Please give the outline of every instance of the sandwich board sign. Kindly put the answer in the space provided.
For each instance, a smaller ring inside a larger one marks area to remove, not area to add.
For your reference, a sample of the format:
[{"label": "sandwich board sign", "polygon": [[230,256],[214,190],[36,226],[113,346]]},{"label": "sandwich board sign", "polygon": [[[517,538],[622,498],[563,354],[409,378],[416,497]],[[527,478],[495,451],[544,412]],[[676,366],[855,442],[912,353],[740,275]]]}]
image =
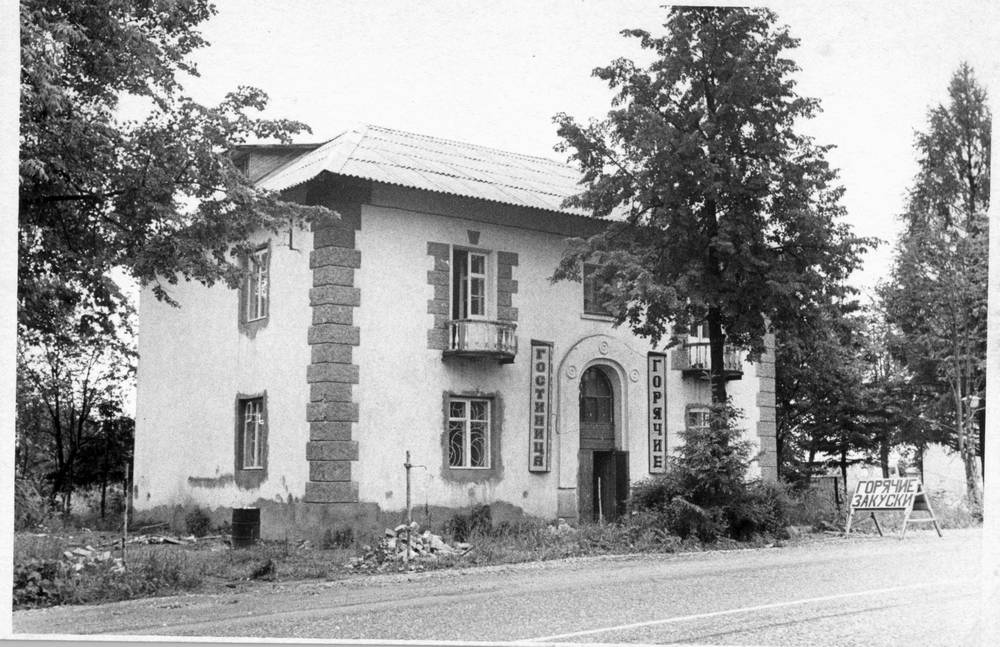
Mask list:
[{"label": "sandwich board sign", "polygon": [[[845,533],[849,535],[855,512],[868,512],[880,536],[884,535],[875,515],[875,511],[889,511],[896,510],[905,512],[900,538],[904,538],[908,523],[932,523],[938,535],[942,536],[941,532],[930,504],[929,498],[924,490],[919,478],[885,478],[859,481],[851,500]],[[929,516],[916,518],[910,517],[913,511],[927,512]]]}]

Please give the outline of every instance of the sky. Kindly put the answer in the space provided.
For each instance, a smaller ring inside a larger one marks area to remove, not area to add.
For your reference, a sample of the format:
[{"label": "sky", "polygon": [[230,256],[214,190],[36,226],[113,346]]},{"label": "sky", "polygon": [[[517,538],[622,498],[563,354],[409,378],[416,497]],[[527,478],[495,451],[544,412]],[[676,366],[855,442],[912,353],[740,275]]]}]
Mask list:
[{"label": "sky", "polygon": [[[187,81],[184,88],[196,99],[214,103],[238,85],[255,85],[271,95],[268,114],[307,122],[314,132],[301,141],[322,141],[357,123],[368,123],[561,160],[566,156],[553,150],[558,141],[552,116],[562,111],[582,120],[605,115],[611,93],[590,71],[621,56],[639,59],[644,55],[634,40],[620,36],[621,29],[639,27],[661,34],[666,10],[656,1],[550,0],[490,2],[265,0],[254,2],[219,0],[217,13],[201,30],[211,45],[195,55],[202,76]],[[916,169],[913,145],[914,131],[924,127],[928,108],[945,100],[948,81],[961,61],[968,61],[989,90],[1000,86],[1000,2],[910,0],[906,2],[773,2],[768,5],[801,41],[798,49],[788,53],[802,69],[796,76],[800,94],[820,99],[823,112],[801,128],[822,143],[837,146],[827,158],[841,173],[848,219],[859,235],[880,237],[888,242],[867,258],[864,269],[851,281],[867,291],[888,274],[898,215]]]}]

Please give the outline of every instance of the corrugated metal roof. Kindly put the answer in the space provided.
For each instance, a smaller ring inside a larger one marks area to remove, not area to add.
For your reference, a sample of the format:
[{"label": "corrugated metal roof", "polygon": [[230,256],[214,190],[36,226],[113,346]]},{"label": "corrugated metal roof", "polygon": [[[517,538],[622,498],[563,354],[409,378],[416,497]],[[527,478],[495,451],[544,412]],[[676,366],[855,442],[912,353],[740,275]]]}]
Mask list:
[{"label": "corrugated metal roof", "polygon": [[582,190],[578,183],[581,174],[569,165],[555,161],[371,125],[366,125],[347,131],[314,149],[300,155],[261,178],[256,184],[262,188],[275,191],[289,189],[315,178],[323,171],[402,186],[482,199],[520,206],[585,215],[583,210],[562,208],[562,201]]}]

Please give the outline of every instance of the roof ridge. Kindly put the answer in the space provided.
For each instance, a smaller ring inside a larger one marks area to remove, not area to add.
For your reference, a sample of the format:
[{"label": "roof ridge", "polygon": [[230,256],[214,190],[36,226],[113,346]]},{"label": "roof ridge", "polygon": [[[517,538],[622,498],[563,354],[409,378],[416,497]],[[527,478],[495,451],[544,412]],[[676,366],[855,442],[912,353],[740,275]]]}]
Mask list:
[{"label": "roof ridge", "polygon": [[477,149],[492,152],[506,157],[535,160],[562,167],[568,164],[544,157],[513,152],[497,148],[434,136],[381,126],[373,124],[365,124],[365,128],[420,139],[444,143],[470,149]]}]

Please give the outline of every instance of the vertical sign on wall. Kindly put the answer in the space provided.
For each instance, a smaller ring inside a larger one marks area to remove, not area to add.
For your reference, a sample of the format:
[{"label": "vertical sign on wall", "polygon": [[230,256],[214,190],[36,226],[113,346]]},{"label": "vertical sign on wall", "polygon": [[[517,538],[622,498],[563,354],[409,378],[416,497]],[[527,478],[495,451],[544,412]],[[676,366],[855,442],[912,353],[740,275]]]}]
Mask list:
[{"label": "vertical sign on wall", "polygon": [[648,358],[649,448],[649,473],[666,473],[666,460],[667,456],[665,424],[666,412],[666,355],[661,353],[649,353]]},{"label": "vertical sign on wall", "polygon": [[530,421],[529,472],[546,472],[550,470],[550,408],[552,343],[531,340],[531,348]]}]

